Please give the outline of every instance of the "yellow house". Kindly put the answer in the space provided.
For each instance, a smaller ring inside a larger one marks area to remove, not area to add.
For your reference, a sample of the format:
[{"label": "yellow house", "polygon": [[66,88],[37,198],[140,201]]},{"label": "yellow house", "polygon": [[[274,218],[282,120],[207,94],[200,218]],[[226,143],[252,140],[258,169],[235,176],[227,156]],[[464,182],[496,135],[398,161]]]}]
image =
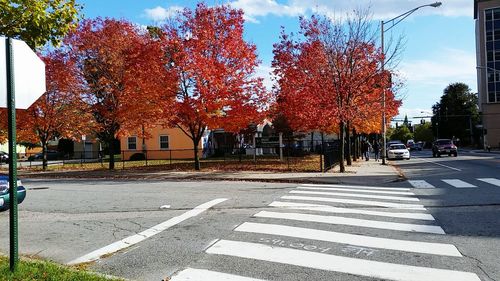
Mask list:
[{"label": "yellow house", "polygon": [[[141,138],[139,133],[132,134],[121,138],[120,141],[123,159],[128,160],[135,154],[143,154],[148,160],[189,159],[194,158],[193,142],[180,128],[164,128],[161,126],[156,126],[150,129],[147,129],[150,136],[149,138]],[[200,141],[199,148],[199,157],[202,153],[202,141]]]}]

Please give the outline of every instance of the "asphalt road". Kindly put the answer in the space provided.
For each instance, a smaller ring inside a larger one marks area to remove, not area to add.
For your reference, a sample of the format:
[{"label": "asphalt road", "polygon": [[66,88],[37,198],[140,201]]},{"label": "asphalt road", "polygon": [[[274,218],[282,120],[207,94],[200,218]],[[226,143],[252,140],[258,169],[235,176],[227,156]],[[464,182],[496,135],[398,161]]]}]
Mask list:
[{"label": "asphalt road", "polygon": [[[57,180],[23,180],[29,189],[26,201],[20,205],[20,251],[24,254],[35,255],[65,263],[97,259],[89,264],[91,270],[135,280],[161,280],[168,277],[175,281],[192,280],[411,280],[500,280],[498,257],[500,230],[499,216],[500,187],[477,179],[499,179],[499,157],[462,153],[456,158],[431,158],[429,152],[418,152],[408,161],[393,161],[411,181],[424,181],[435,188],[414,188],[415,182],[388,183],[383,188],[372,188],[369,183],[359,187],[231,182],[112,181],[92,180],[69,181]],[[0,214],[0,251],[8,253],[8,212]],[[457,188],[443,181],[459,179],[477,187]]]}]

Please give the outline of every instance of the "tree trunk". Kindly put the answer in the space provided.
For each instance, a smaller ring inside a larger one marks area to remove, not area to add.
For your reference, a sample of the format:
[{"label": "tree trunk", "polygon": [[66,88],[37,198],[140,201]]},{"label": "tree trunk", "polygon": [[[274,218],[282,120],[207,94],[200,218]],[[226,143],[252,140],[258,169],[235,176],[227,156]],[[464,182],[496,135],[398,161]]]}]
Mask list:
[{"label": "tree trunk", "polygon": [[47,141],[42,141],[42,167],[44,171],[46,170],[48,165],[47,160]]},{"label": "tree trunk", "polygon": [[199,171],[200,169],[200,162],[198,152],[198,146],[200,139],[201,138],[195,138],[191,139],[193,140],[194,158],[194,167],[196,171]]},{"label": "tree trunk", "polygon": [[346,152],[347,160],[347,165],[350,166],[352,165],[352,161],[351,156],[352,147],[350,133],[350,122],[347,122],[346,128],[346,132],[347,154]]},{"label": "tree trunk", "polygon": [[345,167],[344,163],[345,155],[345,137],[344,132],[345,128],[345,124],[342,120],[339,127],[340,129],[339,137],[340,139],[340,157],[339,162],[340,172],[343,173],[345,172]]},{"label": "tree trunk", "polygon": [[314,132],[315,131],[311,132],[311,139],[310,152],[313,152],[314,146]]},{"label": "tree trunk", "polygon": [[[114,170],[115,166],[114,151],[114,138],[110,138],[112,139],[108,140],[108,146],[110,158],[109,161],[109,170]],[[124,159],[121,160],[124,161]]]},{"label": "tree trunk", "polygon": [[356,135],[356,131],[353,127],[352,131],[353,145],[353,160],[355,163],[358,159],[357,143],[358,139]]}]

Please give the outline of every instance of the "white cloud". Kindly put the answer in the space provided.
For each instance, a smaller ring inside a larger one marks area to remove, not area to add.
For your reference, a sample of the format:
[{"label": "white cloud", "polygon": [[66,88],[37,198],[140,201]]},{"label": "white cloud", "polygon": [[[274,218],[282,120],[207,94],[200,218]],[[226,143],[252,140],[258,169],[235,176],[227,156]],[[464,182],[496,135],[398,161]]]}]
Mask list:
[{"label": "white cloud", "polygon": [[405,80],[409,83],[414,83],[431,85],[435,86],[440,85],[446,85],[453,82],[458,82],[458,81],[466,83],[472,88],[476,88],[476,76],[477,72],[476,67],[476,58],[475,53],[457,49],[447,48],[442,48],[436,53],[440,54],[436,58],[421,60],[414,60],[406,61],[401,64],[400,72]]},{"label": "white cloud", "polygon": [[251,22],[259,23],[256,17],[260,17],[270,15],[270,14],[280,16],[296,16],[304,14],[308,8],[300,5],[293,5],[281,4],[274,0],[238,0],[229,3],[233,8],[242,9],[245,14],[245,18]]},{"label": "white cloud", "polygon": [[[289,0],[284,3],[280,3],[275,0],[238,0],[229,2],[232,7],[242,9],[245,13],[245,18],[252,22],[258,22],[258,17],[263,17],[268,15],[287,16],[293,17],[313,12],[324,13],[332,17],[337,16],[341,17],[354,10],[370,9],[374,19],[378,20],[383,19],[390,19],[416,7],[427,4],[432,3],[432,0],[386,0],[382,1],[378,0],[312,0],[308,1],[300,0]],[[421,9],[414,15],[427,15],[432,14],[446,16],[465,16],[473,18],[473,1],[466,0],[443,1],[443,3],[439,8],[426,7]]]},{"label": "white cloud", "polygon": [[165,20],[168,18],[173,16],[180,11],[181,11],[185,8],[178,6],[172,6],[168,8],[167,9],[160,6],[150,9],[145,9],[144,12],[146,17],[156,22],[160,22]]}]

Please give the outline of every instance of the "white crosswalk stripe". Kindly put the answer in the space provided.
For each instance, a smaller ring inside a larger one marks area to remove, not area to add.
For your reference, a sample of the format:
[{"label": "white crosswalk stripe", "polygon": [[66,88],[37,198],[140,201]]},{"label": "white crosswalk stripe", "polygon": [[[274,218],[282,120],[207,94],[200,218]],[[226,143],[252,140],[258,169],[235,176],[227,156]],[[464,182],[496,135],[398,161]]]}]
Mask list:
[{"label": "white crosswalk stripe", "polygon": [[327,205],[316,204],[308,203],[300,203],[288,202],[274,201],[268,206],[274,207],[291,209],[304,210],[325,212],[334,213],[353,214],[357,214],[386,217],[403,218],[419,220],[435,220],[433,216],[429,214],[421,213],[415,213],[387,212],[367,210],[348,208],[334,207]]},{"label": "white crosswalk stripe", "polygon": [[424,180],[408,180],[408,181],[413,187],[418,188],[434,188],[436,187]]},{"label": "white crosswalk stripe", "polygon": [[315,191],[293,190],[289,193],[295,194],[299,194],[320,195],[329,195],[333,196],[350,197],[365,198],[369,198],[387,200],[408,201],[419,201],[419,199],[414,197],[389,196],[385,195],[360,194],[354,193],[345,193],[335,192]]},{"label": "white crosswalk stripe", "polygon": [[375,201],[363,200],[346,199],[336,198],[315,197],[307,196],[282,196],[281,199],[294,200],[317,201],[323,202],[340,203],[360,205],[369,206],[374,206],[390,208],[404,209],[425,210],[424,206],[419,204],[409,204],[386,202]]},{"label": "white crosswalk stripe", "polygon": [[235,231],[248,232],[266,234],[277,235],[316,240],[367,247],[379,248],[402,251],[439,255],[462,257],[462,256],[455,246],[450,244],[419,242],[404,240],[392,239],[350,234],[297,227],[277,225],[275,224],[266,224],[246,222],[236,228]]},{"label": "white crosswalk stripe", "polygon": [[313,187],[324,187],[345,188],[346,190],[353,189],[375,190],[396,191],[410,191],[410,189],[408,188],[388,187],[384,187],[366,186],[343,185],[341,184],[336,185],[328,184],[303,184],[300,186]]},{"label": "white crosswalk stripe", "polygon": [[407,281],[420,281],[424,280],[443,281],[481,281],[476,274],[467,272],[434,268],[413,266],[353,258],[286,248],[272,246],[254,243],[226,240],[221,240],[205,251],[209,254],[213,254],[231,256],[272,262],[344,273],[388,280]]},{"label": "white crosswalk stripe", "polygon": [[439,226],[401,223],[389,222],[370,220],[358,219],[334,216],[328,216],[294,213],[286,213],[276,212],[262,211],[254,215],[254,217],[271,218],[301,221],[345,225],[362,227],[384,229],[403,231],[428,233],[439,234],[445,234],[444,230]]},{"label": "white crosswalk stripe", "polygon": [[[401,281],[419,281],[423,280],[442,281],[448,280],[459,281],[481,281],[475,273],[458,270],[445,269],[441,264],[450,261],[449,265],[454,267],[456,260],[464,258],[455,245],[435,242],[444,239],[445,232],[440,226],[434,225],[435,221],[434,217],[426,212],[424,205],[410,203],[420,201],[408,188],[396,188],[368,186],[303,184],[280,198],[284,200],[274,201],[268,205],[276,211],[261,211],[253,215],[253,222],[244,222],[235,228],[234,232],[240,233],[239,238],[218,240],[204,251],[209,255],[230,257],[232,259],[250,259],[257,263],[277,263],[289,266],[297,266],[313,270],[320,270],[354,275],[377,279]],[[265,281],[251,276],[255,269],[233,273],[244,264],[237,260],[238,265],[230,273],[203,269],[187,268],[172,277],[171,281],[191,281],[195,280],[212,281]],[[412,261],[426,258],[439,262],[434,267],[424,267]],[[424,181],[409,181],[415,188],[435,188]],[[348,248],[361,249],[371,259],[365,259],[350,251],[344,251]],[[259,242],[235,241],[257,236],[261,235]],[[478,180],[496,185],[500,183],[488,178]],[[469,183],[447,180],[453,185],[464,186]],[[408,240],[418,233],[427,234],[420,236],[420,241]],[[334,280],[336,275],[328,277],[322,280]],[[361,228],[369,234],[359,234]],[[395,254],[389,251],[398,251],[397,256],[390,256]],[[334,228],[338,231],[332,231],[324,228]],[[376,255],[380,251],[385,251],[383,255]],[[430,235],[439,235],[429,240]],[[313,241],[322,242],[315,245]],[[405,255],[411,258],[406,260]]]},{"label": "white crosswalk stripe", "polygon": [[500,187],[500,180],[495,178],[478,178],[477,180],[484,182]]},{"label": "white crosswalk stripe", "polygon": [[384,190],[362,189],[358,189],[348,188],[350,189],[343,188],[337,187],[339,186],[333,187],[316,187],[298,186],[297,189],[302,190],[311,190],[332,191],[345,191],[363,193],[387,194],[396,195],[408,195],[410,196],[415,195],[414,193],[405,191],[390,191]]},{"label": "white crosswalk stripe", "polygon": [[474,188],[478,186],[476,186],[461,180],[457,179],[443,179],[442,181],[457,188]]},{"label": "white crosswalk stripe", "polygon": [[240,276],[231,274],[224,273],[201,269],[187,268],[171,278],[170,281],[264,281],[266,280],[244,277]]}]

